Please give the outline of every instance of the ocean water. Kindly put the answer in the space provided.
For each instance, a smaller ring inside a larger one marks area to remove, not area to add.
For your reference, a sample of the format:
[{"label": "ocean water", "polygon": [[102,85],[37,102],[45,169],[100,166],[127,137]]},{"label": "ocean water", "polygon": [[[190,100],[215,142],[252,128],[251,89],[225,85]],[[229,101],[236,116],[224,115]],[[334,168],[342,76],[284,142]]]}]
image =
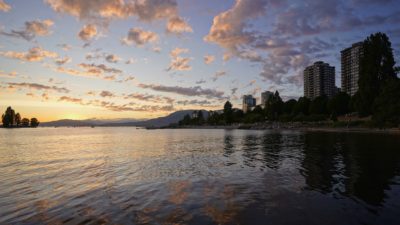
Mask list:
[{"label": "ocean water", "polygon": [[97,128],[48,128],[26,129],[0,129],[0,224],[319,224],[400,224],[400,134],[281,131],[222,130],[147,130],[131,128]]}]

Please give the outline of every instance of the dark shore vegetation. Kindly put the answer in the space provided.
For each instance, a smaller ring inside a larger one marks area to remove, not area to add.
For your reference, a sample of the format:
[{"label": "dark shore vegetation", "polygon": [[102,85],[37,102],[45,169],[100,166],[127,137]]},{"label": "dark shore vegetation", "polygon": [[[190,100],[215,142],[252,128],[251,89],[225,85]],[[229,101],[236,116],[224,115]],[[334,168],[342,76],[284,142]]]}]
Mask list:
[{"label": "dark shore vegetation", "polygon": [[252,110],[245,113],[241,110],[232,108],[232,104],[227,100],[222,111],[210,111],[206,119],[201,110],[191,115],[186,115],[179,123],[176,127],[190,126],[225,126],[235,124],[253,124],[262,123],[266,124],[276,122],[291,124],[310,124],[313,126],[320,126],[328,124],[334,127],[362,127],[391,128],[400,126],[400,80],[397,75],[400,71],[399,67],[395,67],[392,47],[388,37],[383,32],[370,35],[363,43],[364,55],[361,60],[361,71],[359,81],[359,90],[354,96],[350,96],[346,93],[340,92],[331,98],[325,96],[321,96],[314,99],[309,99],[303,96],[297,100],[291,99],[283,102],[277,90],[272,97],[270,97],[264,106],[257,106]]},{"label": "dark shore vegetation", "polygon": [[15,111],[10,107],[8,107],[5,112],[2,116],[2,127],[7,128],[17,128],[38,127],[40,123],[37,118],[31,118],[30,120],[27,118],[22,118],[20,114],[21,113],[15,113]]}]

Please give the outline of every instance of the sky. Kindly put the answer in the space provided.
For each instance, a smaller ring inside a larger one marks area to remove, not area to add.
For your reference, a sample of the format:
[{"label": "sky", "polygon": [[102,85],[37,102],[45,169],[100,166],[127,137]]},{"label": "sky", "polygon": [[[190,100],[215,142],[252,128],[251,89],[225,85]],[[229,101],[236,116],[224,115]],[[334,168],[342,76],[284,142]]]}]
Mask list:
[{"label": "sky", "polygon": [[24,117],[37,117],[41,121],[64,119],[106,119],[127,118],[144,119],[164,116],[178,110],[189,109],[219,110],[228,99],[237,108],[241,108],[241,95],[252,94],[259,99],[262,91],[278,91],[284,100],[303,96],[303,69],[316,61],[324,61],[336,67],[336,85],[340,88],[340,51],[376,32],[386,32],[392,43],[396,61],[400,60],[400,0],[394,0],[214,0],[19,0],[0,0],[0,110],[4,112],[7,106],[11,106]]}]

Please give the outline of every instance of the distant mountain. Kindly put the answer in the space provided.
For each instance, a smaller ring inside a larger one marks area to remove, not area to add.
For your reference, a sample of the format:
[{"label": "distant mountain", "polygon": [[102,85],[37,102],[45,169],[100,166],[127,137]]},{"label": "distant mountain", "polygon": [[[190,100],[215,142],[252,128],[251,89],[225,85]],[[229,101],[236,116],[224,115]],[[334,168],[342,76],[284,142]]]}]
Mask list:
[{"label": "distant mountain", "polygon": [[[148,120],[124,119],[103,120],[99,119],[77,120],[73,120],[67,119],[48,122],[42,122],[39,126],[46,127],[74,127],[97,126],[107,126],[111,127],[120,126],[127,126],[150,127],[160,127],[167,126],[174,123],[178,123],[187,114],[191,115],[195,110],[180,110],[182,111],[177,111],[167,116]],[[204,117],[208,117],[208,111],[202,110]]]},{"label": "distant mountain", "polygon": [[[188,114],[191,115],[194,111],[198,111],[196,110],[180,110],[182,111],[177,111],[167,116],[148,120],[144,121],[133,122],[117,123],[104,124],[101,126],[128,126],[149,127],[160,127],[167,126],[171,124],[177,123],[181,120],[182,120],[184,116]],[[208,111],[202,110],[204,117],[208,117]]]},{"label": "distant mountain", "polygon": [[106,119],[108,120],[100,119],[95,119],[79,120],[63,119],[61,120],[54,121],[48,122],[44,122],[40,123],[40,126],[47,127],[76,127],[93,126],[97,126],[109,123],[116,123],[137,122],[142,120],[132,119]]}]

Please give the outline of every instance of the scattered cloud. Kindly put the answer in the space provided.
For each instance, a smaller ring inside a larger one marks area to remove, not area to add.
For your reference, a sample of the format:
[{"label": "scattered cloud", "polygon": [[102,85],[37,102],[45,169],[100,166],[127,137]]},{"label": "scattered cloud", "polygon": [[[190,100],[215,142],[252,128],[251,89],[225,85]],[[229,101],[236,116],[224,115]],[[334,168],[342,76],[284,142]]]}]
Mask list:
[{"label": "scattered cloud", "polygon": [[80,31],[78,34],[79,38],[84,41],[89,41],[95,37],[98,33],[96,25],[92,24],[87,24],[89,25],[84,25],[84,26]]},{"label": "scattered cloud", "polygon": [[206,64],[210,64],[215,61],[215,56],[211,55],[205,55],[204,58],[204,63]]},{"label": "scattered cloud", "polygon": [[131,45],[134,44],[137,46],[142,46],[148,43],[153,43],[157,41],[158,41],[159,38],[157,34],[153,32],[149,31],[146,31],[140,28],[131,28],[128,33],[127,36],[122,39],[122,43],[127,45]]},{"label": "scattered cloud", "polygon": [[9,12],[7,11],[11,10],[11,6],[4,2],[4,0],[0,0],[0,10],[4,12]]},{"label": "scattered cloud", "polygon": [[116,63],[121,60],[121,58],[114,54],[109,54],[105,56],[105,60],[110,63]]},{"label": "scattered cloud", "polygon": [[197,81],[194,83],[199,84],[203,84],[207,82],[203,79]]},{"label": "scattered cloud", "polygon": [[65,64],[71,62],[71,58],[67,56],[63,58],[57,58],[55,61],[56,64],[60,66]]},{"label": "scattered cloud", "polygon": [[189,24],[182,18],[177,16],[173,17],[172,17],[168,20],[167,27],[167,32],[170,33],[181,34],[185,32],[193,32],[193,30]]},{"label": "scattered cloud", "polygon": [[189,87],[169,86],[158,85],[150,84],[139,84],[138,86],[144,89],[150,89],[156,91],[171,93],[173,93],[188,96],[202,96],[210,98],[219,99],[219,100],[224,99],[224,92],[216,90],[210,89],[203,89],[203,88],[199,86]]},{"label": "scattered cloud", "polygon": [[50,86],[40,84],[36,83],[29,83],[23,82],[21,83],[7,83],[9,88],[13,89],[16,88],[24,88],[32,90],[37,90],[42,91],[40,90],[49,91],[55,91],[61,93],[69,93],[70,91],[70,90],[64,87]]},{"label": "scattered cloud", "polygon": [[66,43],[62,44],[58,44],[57,46],[62,48],[64,51],[68,51],[72,49],[72,46],[68,44],[64,44]]},{"label": "scattered cloud", "polygon": [[226,75],[228,74],[224,71],[220,71],[216,72],[212,78],[212,79],[214,82],[220,78],[221,77]]},{"label": "scattered cloud", "polygon": [[128,59],[126,62],[125,60],[125,64],[133,64],[137,62],[138,61],[132,58]]},{"label": "scattered cloud", "polygon": [[7,73],[3,71],[0,71],[0,77],[13,78],[15,78],[16,77],[18,73],[14,71]]},{"label": "scattered cloud", "polygon": [[57,53],[45,50],[40,47],[33,47],[27,52],[18,52],[12,51],[0,52],[0,55],[10,58],[18,59],[24,61],[32,62],[43,61],[43,59],[48,58],[54,58],[59,57]]},{"label": "scattered cloud", "polygon": [[184,100],[178,101],[175,103],[182,105],[198,105],[203,106],[212,104],[213,103],[207,100],[198,100],[194,99],[196,100]]},{"label": "scattered cloud", "polygon": [[169,67],[168,66],[167,71],[172,71],[170,70],[179,71],[187,71],[192,69],[192,68],[189,64],[189,63],[191,60],[191,58],[185,57],[181,57],[180,54],[188,53],[189,51],[189,49],[181,48],[176,48],[172,50],[171,50],[170,54],[171,60]]},{"label": "scattered cloud", "polygon": [[20,30],[11,30],[10,32],[0,31],[1,36],[2,35],[19,38],[26,39],[24,40],[30,41],[36,37],[37,36],[46,36],[51,34],[50,28],[52,27],[54,23],[52,20],[47,19],[45,20],[39,20],[29,21],[25,22],[25,26],[24,29]]},{"label": "scattered cloud", "polygon": [[115,94],[111,93],[113,92],[107,91],[102,91],[99,95],[104,98],[107,97],[115,97]]},{"label": "scattered cloud", "polygon": [[124,98],[127,99],[131,99],[143,101],[159,103],[167,103],[171,104],[176,100],[174,99],[169,97],[163,96],[153,95],[137,93],[132,93],[130,94],[125,96]]}]

